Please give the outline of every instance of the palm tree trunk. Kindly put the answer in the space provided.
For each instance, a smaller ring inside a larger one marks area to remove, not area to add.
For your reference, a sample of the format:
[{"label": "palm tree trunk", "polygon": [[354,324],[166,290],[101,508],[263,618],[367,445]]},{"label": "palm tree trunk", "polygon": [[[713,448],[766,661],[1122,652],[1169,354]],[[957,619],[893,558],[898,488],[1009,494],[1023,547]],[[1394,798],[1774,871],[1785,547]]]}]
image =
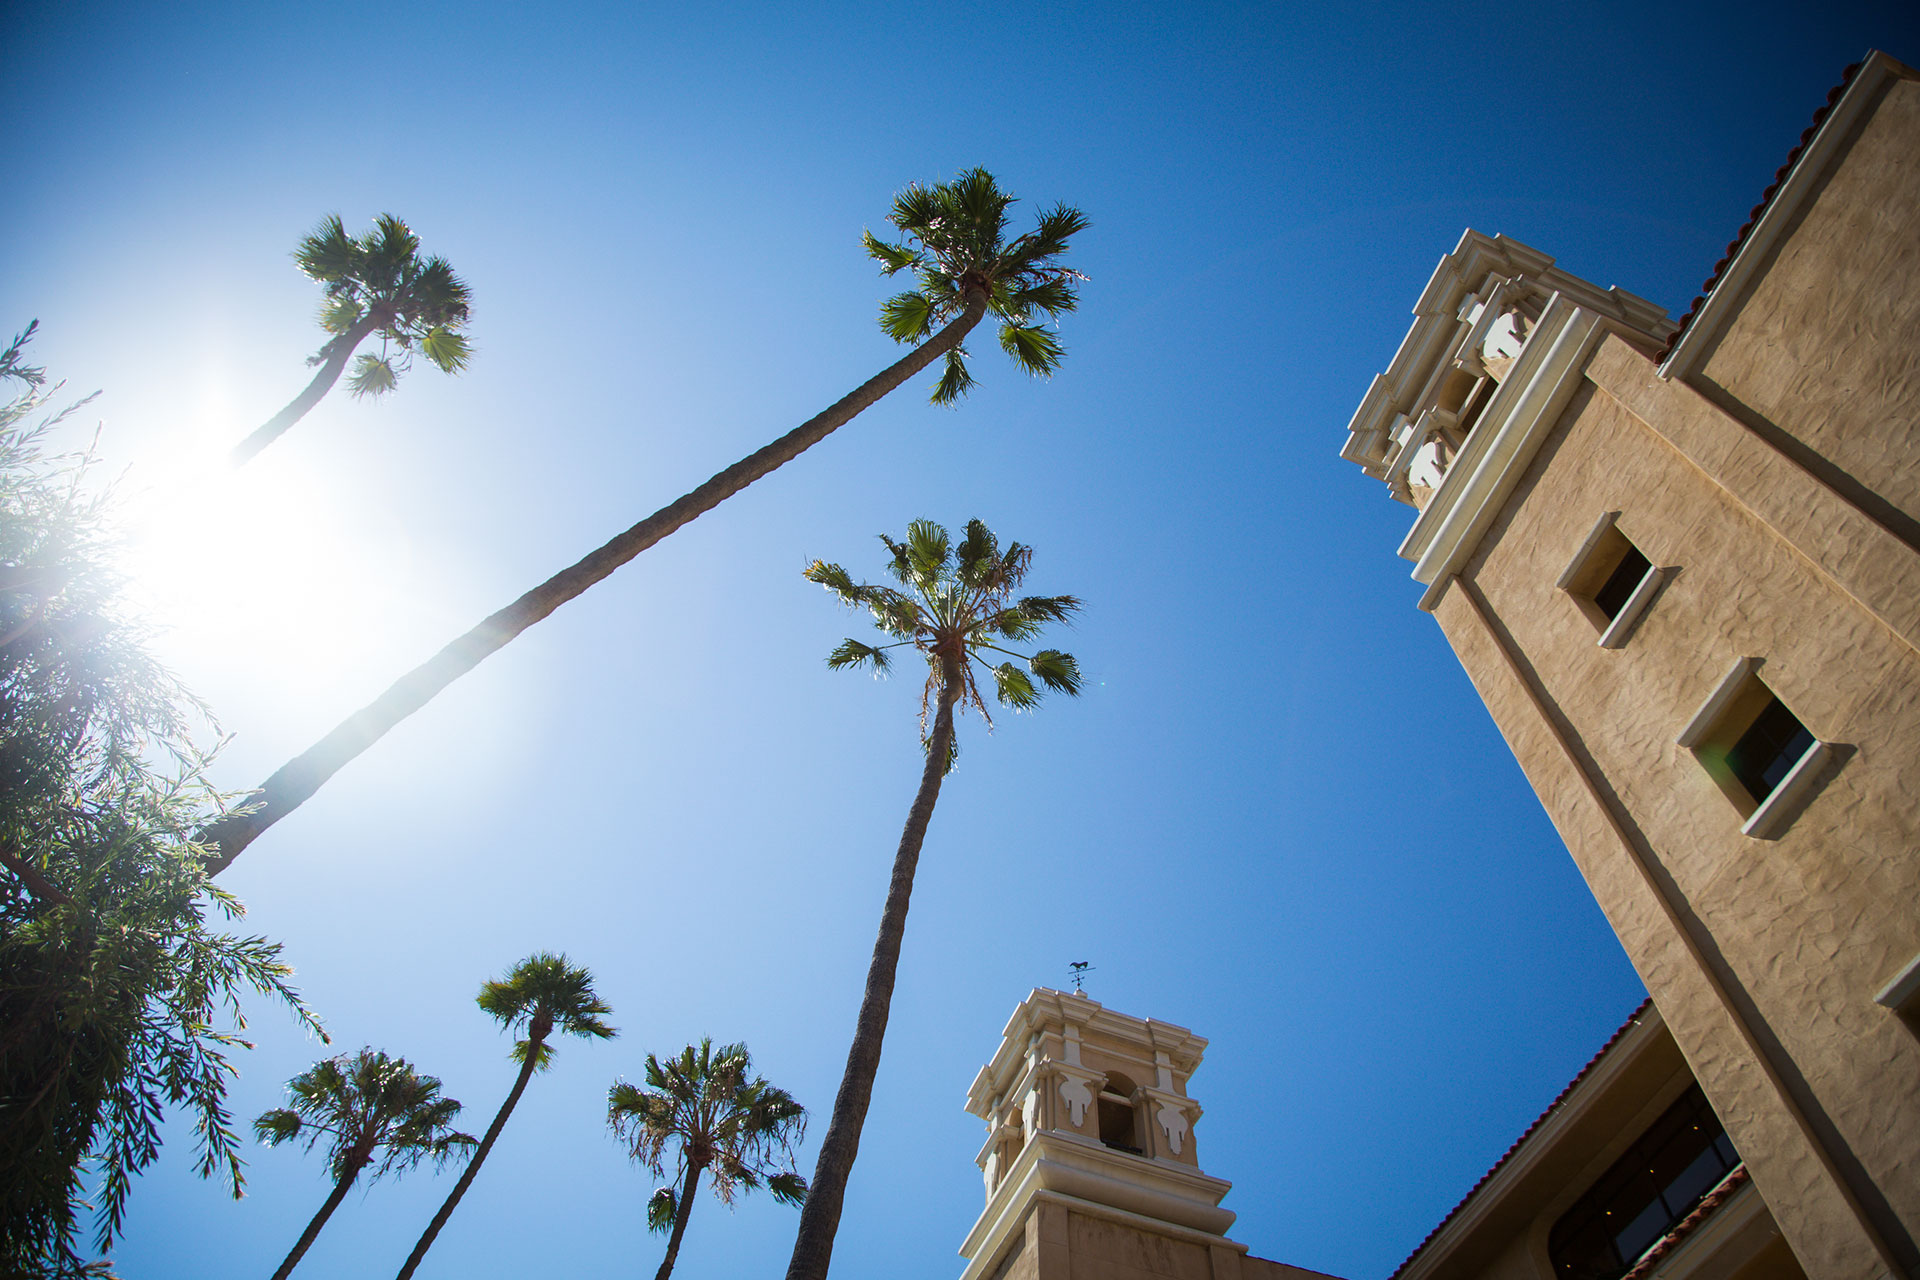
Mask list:
[{"label": "palm tree trunk", "polygon": [[961,693],[962,679],[951,658],[943,658],[942,686],[922,778],[902,834],[847,1063],[802,1212],[786,1280],[826,1280],[847,1182],[855,1159],[879,1064],[913,883],[921,848],[950,758],[955,702]]},{"label": "palm tree trunk", "polygon": [[512,1088],[452,1190],[416,1245],[398,1274],[397,1280],[409,1280],[471,1184],[520,1098],[537,1065],[538,1044],[530,1044],[525,1060]]},{"label": "palm tree trunk", "polygon": [[311,1245],[331,1215],[341,1203],[366,1161],[362,1159],[347,1176],[340,1180],[319,1211],[314,1217],[285,1260],[273,1275],[272,1280],[285,1280]]},{"label": "palm tree trunk", "polygon": [[247,437],[230,452],[230,464],[235,467],[243,465],[297,422],[321,400],[339,378],[357,346],[376,326],[376,318],[371,313],[328,344],[328,355],[309,385],[291,402],[270,420]]},{"label": "palm tree trunk", "polygon": [[668,1280],[676,1260],[689,1217],[699,1177],[704,1166],[690,1162],[676,1208],[675,1217],[665,1256],[656,1274],[656,1280]]},{"label": "palm tree trunk", "polygon": [[673,532],[813,446],[961,342],[984,314],[986,295],[976,289],[965,312],[909,354],[807,422],[716,475],[481,622],[270,776],[250,799],[251,813],[226,815],[197,834],[197,841],[208,849],[207,875],[222,872],[260,833],[302,804],[332,775],[453,682],[529,628]]}]

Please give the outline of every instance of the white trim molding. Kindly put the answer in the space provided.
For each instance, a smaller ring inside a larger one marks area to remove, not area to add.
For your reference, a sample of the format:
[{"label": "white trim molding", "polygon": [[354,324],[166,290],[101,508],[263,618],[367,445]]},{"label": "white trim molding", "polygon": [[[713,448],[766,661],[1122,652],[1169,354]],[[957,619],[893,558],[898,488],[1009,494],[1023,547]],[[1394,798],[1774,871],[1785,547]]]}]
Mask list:
[{"label": "white trim molding", "polygon": [[1733,665],[1683,729],[1676,740],[1678,746],[1696,750],[1709,736],[1736,697],[1742,692],[1748,678],[1756,672],[1764,661],[1757,657],[1740,657]]},{"label": "white trim molding", "polygon": [[1598,638],[1598,647],[1615,650],[1624,647],[1634,627],[1673,571],[1671,567],[1654,566],[1649,569],[1621,608]]},{"label": "white trim molding", "polygon": [[1778,837],[1811,799],[1817,784],[1836,758],[1837,752],[1833,744],[1816,740],[1782,781],[1767,795],[1742,826],[1742,833],[1756,839],[1773,839]]},{"label": "white trim molding", "polygon": [[1587,568],[1600,545],[1614,527],[1621,512],[1616,510],[1603,513],[1597,521],[1555,583],[1556,589],[1568,591]]},{"label": "white trim molding", "polygon": [[[1603,318],[1555,294],[1507,381],[1502,383],[1485,410],[1481,426],[1471,435],[1399,550],[1402,556],[1415,561],[1412,577],[1424,585],[1435,586],[1458,573],[1492,525],[1581,382],[1586,361],[1608,331]],[[1422,608],[1432,607],[1423,596]]]},{"label": "white trim molding", "polygon": [[1875,1002],[1896,1012],[1907,1012],[1920,1011],[1920,954],[1918,954],[1874,996]]}]

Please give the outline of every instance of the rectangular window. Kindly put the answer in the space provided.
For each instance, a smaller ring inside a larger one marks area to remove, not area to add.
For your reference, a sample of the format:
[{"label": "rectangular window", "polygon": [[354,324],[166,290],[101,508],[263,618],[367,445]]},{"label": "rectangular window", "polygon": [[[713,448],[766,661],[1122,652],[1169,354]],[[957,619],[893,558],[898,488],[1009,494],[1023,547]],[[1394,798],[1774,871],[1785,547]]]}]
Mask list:
[{"label": "rectangular window", "polygon": [[1616,525],[1620,512],[1607,512],[1599,519],[1557,582],[1599,632],[1598,645],[1611,649],[1622,647],[1672,570],[1656,566]]},{"label": "rectangular window", "polygon": [[1602,585],[1593,594],[1592,601],[1610,622],[1616,619],[1653,566],[1639,549],[1629,543],[1618,564]]},{"label": "rectangular window", "polygon": [[1549,1233],[1549,1254],[1558,1280],[1616,1280],[1693,1209],[1741,1161],[1697,1084],[1691,1086],[1556,1222]]},{"label": "rectangular window", "polygon": [[1727,764],[1734,777],[1746,788],[1756,805],[1762,803],[1785,779],[1792,769],[1816,743],[1813,736],[1777,697],[1770,697],[1751,725],[1727,752]]},{"label": "rectangular window", "polygon": [[1816,737],[1759,676],[1760,658],[1743,658],[1736,662],[1678,737],[1677,744],[1689,748],[1746,821],[1741,831],[1756,838],[1771,839],[1780,834],[1813,796],[1829,766],[1840,756],[1837,747]]}]

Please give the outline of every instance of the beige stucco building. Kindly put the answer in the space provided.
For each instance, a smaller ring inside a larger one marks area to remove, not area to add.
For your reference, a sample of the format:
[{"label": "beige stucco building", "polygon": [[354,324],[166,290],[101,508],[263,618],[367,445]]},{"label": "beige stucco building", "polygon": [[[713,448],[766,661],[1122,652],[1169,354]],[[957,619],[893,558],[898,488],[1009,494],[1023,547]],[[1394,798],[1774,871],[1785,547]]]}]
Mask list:
[{"label": "beige stucco building", "polygon": [[[1871,1280],[1920,1276],[1920,538],[1920,74],[1879,53],[1849,72],[1683,320],[1636,296],[1587,284],[1526,245],[1469,231],[1433,272],[1401,349],[1364,395],[1342,451],[1412,511],[1401,555],[1627,951],[1651,996],[1390,1280]],[[1037,989],[1019,1006],[967,1099],[989,1134],[980,1155],[986,1206],[962,1248],[966,1280],[1314,1280],[1316,1273],[1254,1257],[1229,1237],[1228,1182],[1202,1171],[1190,1083],[1207,1043],[1183,1027],[1117,1013],[1082,995]]]},{"label": "beige stucco building", "polygon": [[1605,1101],[1589,1079],[1579,1102],[1617,1117],[1609,1137],[1557,1159],[1511,1157],[1400,1273],[1536,1280],[1679,1274],[1664,1231],[1604,1266],[1569,1246],[1566,1218],[1663,1115],[1682,1077],[1696,1078],[1734,1156],[1705,1194],[1708,1216],[1742,1210],[1749,1233],[1710,1273],[1857,1280],[1920,1275],[1920,539],[1920,76],[1875,53],[1837,91],[1688,315],[1677,325],[1647,301],[1574,278],[1528,246],[1469,231],[1434,271],[1400,351],[1363,397],[1343,452],[1412,509],[1402,548],[1433,612],[1646,984],[1671,1068],[1649,1092]]}]

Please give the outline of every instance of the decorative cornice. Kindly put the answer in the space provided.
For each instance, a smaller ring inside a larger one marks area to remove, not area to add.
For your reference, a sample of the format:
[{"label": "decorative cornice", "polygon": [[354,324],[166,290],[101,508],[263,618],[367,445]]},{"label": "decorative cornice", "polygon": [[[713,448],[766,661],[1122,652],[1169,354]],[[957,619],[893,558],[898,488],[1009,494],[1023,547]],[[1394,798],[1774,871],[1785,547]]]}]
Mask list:
[{"label": "decorative cornice", "polygon": [[1394,450],[1393,432],[1400,418],[1412,419],[1425,410],[1439,370],[1457,352],[1470,330],[1464,312],[1476,299],[1502,289],[1507,297],[1531,296],[1542,300],[1558,293],[1619,325],[1622,331],[1657,346],[1673,330],[1663,308],[1619,288],[1600,288],[1557,267],[1550,256],[1505,236],[1490,236],[1468,229],[1453,251],[1442,256],[1413,310],[1415,320],[1385,372],[1374,378],[1351,420],[1341,457],[1357,463],[1374,478],[1386,479]]},{"label": "decorative cornice", "polygon": [[1481,426],[1472,433],[1400,548],[1401,556],[1416,561],[1412,577],[1431,588],[1420,605],[1431,610],[1441,586],[1462,567],[1493,523],[1581,382],[1584,364],[1609,329],[1604,318],[1555,294],[1509,376],[1488,404]]},{"label": "decorative cornice", "polygon": [[1132,1215],[1146,1227],[1172,1234],[1196,1233],[1221,1244],[1237,1215],[1218,1206],[1233,1184],[1170,1161],[1112,1151],[1098,1142],[1068,1133],[1050,1131],[1034,1134],[1011,1166],[959,1250],[972,1263],[963,1275],[966,1279],[987,1273],[1011,1233],[1023,1222],[1033,1200],[1047,1191]]}]

